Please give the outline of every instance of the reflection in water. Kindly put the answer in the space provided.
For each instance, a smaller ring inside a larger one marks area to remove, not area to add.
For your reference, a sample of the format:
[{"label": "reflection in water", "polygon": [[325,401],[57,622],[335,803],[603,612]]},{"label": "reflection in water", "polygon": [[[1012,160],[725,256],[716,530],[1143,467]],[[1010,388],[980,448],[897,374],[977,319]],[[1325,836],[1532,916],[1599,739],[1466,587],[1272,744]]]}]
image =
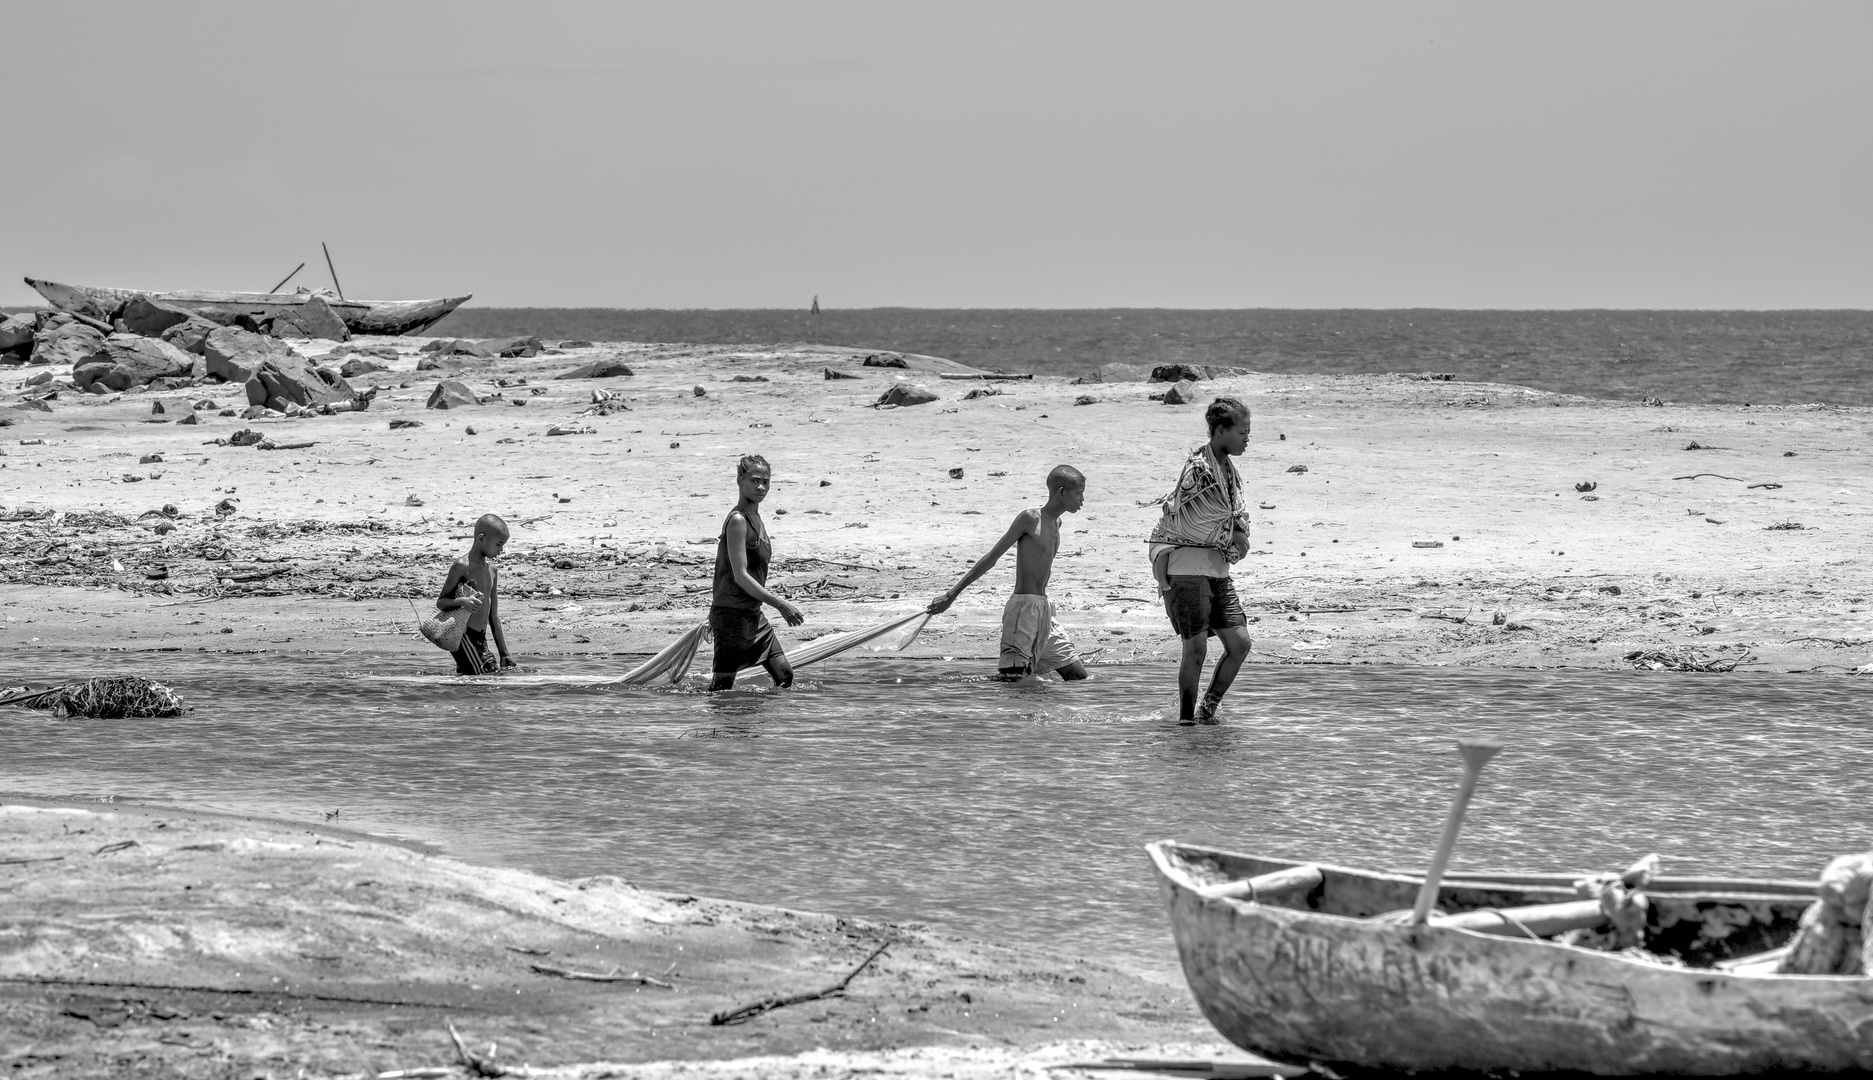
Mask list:
[{"label": "reflection in water", "polygon": [[[1616,869],[1656,849],[1671,873],[1809,876],[1829,857],[1865,844],[1859,821],[1873,773],[1873,701],[1852,679],[1803,676],[1259,667],[1239,683],[1219,727],[1176,726],[1169,666],[1101,666],[1097,681],[1001,683],[972,663],[844,658],[816,668],[789,693],[756,684],[727,693],[407,678],[412,657],[223,657],[120,654],[114,665],[177,685],[198,710],[170,721],[53,721],[29,712],[0,716],[0,790],[161,801],[313,819],[337,806],[355,827],[437,842],[453,855],[572,876],[612,872],[642,885],[903,921],[927,921],[969,935],[1067,948],[1169,976],[1175,963],[1141,844],[1166,837],[1287,857],[1406,869],[1426,862],[1459,772],[1453,739],[1494,734],[1510,746],[1485,774],[1456,856],[1457,867],[1538,870]],[[91,655],[36,652],[37,678],[90,668]],[[547,662],[549,674],[612,674],[589,663]]]}]

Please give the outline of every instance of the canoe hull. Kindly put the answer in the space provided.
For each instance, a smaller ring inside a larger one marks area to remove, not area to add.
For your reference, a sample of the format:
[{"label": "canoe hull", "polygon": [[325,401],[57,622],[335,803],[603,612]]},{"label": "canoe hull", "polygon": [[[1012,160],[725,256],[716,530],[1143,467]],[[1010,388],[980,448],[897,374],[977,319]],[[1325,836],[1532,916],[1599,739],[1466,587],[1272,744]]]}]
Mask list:
[{"label": "canoe hull", "polygon": [[[1849,977],[1736,975],[1712,969],[1668,967],[1543,941],[1495,936],[1448,928],[1389,925],[1302,909],[1201,897],[1191,859],[1215,854],[1165,841],[1150,846],[1185,975],[1203,1013],[1221,1034],[1240,1047],[1272,1057],[1323,1062],[1343,1072],[1407,1070],[1478,1074],[1741,1075],[1789,1071],[1852,1072],[1873,1070],[1873,980]],[[1257,873],[1295,864],[1231,855]],[[1792,899],[1760,902],[1766,909],[1800,904]]]},{"label": "canoe hull", "polygon": [[[129,300],[139,295],[194,312],[213,321],[227,323],[242,315],[262,319],[305,304],[309,293],[252,293],[209,291],[182,291],[160,292],[74,285],[28,278],[24,279],[55,308],[109,321]],[[352,301],[321,295],[352,334],[403,335],[424,331],[472,297],[468,295],[412,301]]]}]

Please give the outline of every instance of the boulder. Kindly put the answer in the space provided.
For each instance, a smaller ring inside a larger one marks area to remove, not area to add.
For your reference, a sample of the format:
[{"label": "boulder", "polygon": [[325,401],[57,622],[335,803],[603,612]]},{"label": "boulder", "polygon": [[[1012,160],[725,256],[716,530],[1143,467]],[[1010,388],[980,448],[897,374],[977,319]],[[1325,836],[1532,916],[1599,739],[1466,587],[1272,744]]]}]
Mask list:
[{"label": "boulder", "polygon": [[1110,384],[1115,383],[1135,383],[1149,381],[1154,369],[1145,366],[1119,363],[1108,363],[1101,366],[1078,380],[1081,384],[1090,383]]},{"label": "boulder", "polygon": [[350,333],[343,321],[323,298],[313,295],[297,306],[278,310],[270,318],[270,329],[273,336],[313,338],[340,341],[350,340]]},{"label": "boulder", "polygon": [[291,405],[314,407],[353,400],[357,394],[336,370],[314,366],[308,359],[289,351],[289,355],[263,360],[245,384],[249,403],[284,412]]},{"label": "boulder", "polygon": [[163,303],[141,293],[128,301],[118,318],[128,332],[149,337],[160,337],[168,328],[196,317],[189,311],[173,305]]},{"label": "boulder", "polygon": [[1150,374],[1150,381],[1178,383],[1203,379],[1208,376],[1207,370],[1201,366],[1184,364],[1155,365]]},{"label": "boulder", "polygon": [[938,396],[924,387],[909,383],[898,383],[883,394],[874,405],[879,406],[894,406],[905,407],[938,401]]},{"label": "boulder", "polygon": [[1197,383],[1194,379],[1186,379],[1178,382],[1165,392],[1163,403],[1167,405],[1175,405],[1190,404],[1196,401],[1199,394]]},{"label": "boulder", "polygon": [[556,376],[555,379],[595,379],[634,375],[633,370],[620,360],[609,359],[595,361]]},{"label": "boulder", "polygon": [[164,341],[132,334],[112,334],[102,342],[97,351],[74,366],[73,381],[80,389],[91,391],[96,384],[111,390],[123,391],[148,385],[154,380],[177,377],[187,380],[196,359]]},{"label": "boulder", "polygon": [[347,379],[370,373],[380,372],[388,370],[387,366],[372,360],[358,357],[354,357],[345,361],[339,370],[341,375]]},{"label": "boulder", "polygon": [[498,354],[484,348],[476,342],[465,339],[437,339],[424,345],[418,352],[446,355],[461,355],[485,358],[491,358]]},{"label": "boulder", "polygon": [[29,351],[34,339],[37,319],[30,315],[13,315],[0,320],[0,351]]},{"label": "boulder", "polygon": [[445,379],[438,383],[427,400],[426,407],[433,409],[447,409],[478,405],[479,401],[467,385],[459,380]]},{"label": "boulder", "polygon": [[74,366],[99,352],[104,345],[104,335],[86,323],[69,319],[54,323],[50,331],[42,327],[35,337],[30,361],[36,365],[58,366]]},{"label": "boulder", "polygon": [[503,357],[530,357],[538,355],[544,346],[538,336],[521,336],[487,340],[478,343],[480,349],[490,356]]},{"label": "boulder", "polygon": [[217,327],[204,337],[205,373],[231,383],[245,383],[253,377],[262,364],[270,360],[304,360],[289,345],[278,339],[235,327]]},{"label": "boulder", "polygon": [[207,337],[221,326],[197,315],[190,315],[186,320],[171,325],[160,333],[160,337],[176,347],[199,356],[205,354]]},{"label": "boulder", "polygon": [[434,355],[420,357],[416,365],[416,370],[420,372],[444,369],[450,366]]}]

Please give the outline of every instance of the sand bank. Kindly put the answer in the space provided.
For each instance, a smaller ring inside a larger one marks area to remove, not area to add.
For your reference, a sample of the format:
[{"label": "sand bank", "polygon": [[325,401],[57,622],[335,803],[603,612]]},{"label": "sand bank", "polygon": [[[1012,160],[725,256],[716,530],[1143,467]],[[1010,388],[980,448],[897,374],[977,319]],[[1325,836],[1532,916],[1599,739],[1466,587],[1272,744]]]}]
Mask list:
[{"label": "sand bank", "polygon": [[[703,615],[711,554],[740,453],[763,452],[774,464],[775,583],[807,610],[803,635],[853,628],[925,601],[960,575],[1021,507],[1040,502],[1046,469],[1070,461],[1090,477],[1086,508],[1070,521],[1053,593],[1081,645],[1105,659],[1169,659],[1175,644],[1154,597],[1142,544],[1184,452],[1203,438],[1201,408],[1153,402],[1150,383],[1074,385],[1063,379],[987,384],[862,365],[863,353],[835,348],[605,345],[527,359],[454,362],[452,371],[415,371],[417,340],[381,339],[404,353],[387,372],[353,380],[385,387],[368,413],[252,422],[201,411],[199,426],[151,423],[150,394],[59,398],[48,412],[6,410],[3,515],[33,518],[0,524],[0,625],[10,646],[410,652],[414,664],[446,662],[404,634],[480,513],[501,512],[515,527],[504,576],[508,638],[519,655],[644,653]],[[1873,660],[1873,587],[1866,492],[1873,410],[1839,408],[1645,405],[1397,375],[1321,377],[1246,374],[1202,384],[1250,402],[1256,427],[1243,465],[1255,510],[1254,552],[1237,571],[1260,662],[1617,667],[1632,650],[1673,649],[1774,670],[1848,672]],[[989,657],[1009,569],[998,569],[930,628],[926,652]],[[442,374],[464,378],[488,403],[443,413],[423,406]],[[888,411],[866,407],[899,377],[930,386],[940,401]],[[635,376],[558,381],[552,376],[606,356],[625,360]],[[165,395],[171,417],[182,400],[244,405],[237,387]],[[298,449],[203,445],[247,429]],[[590,414],[594,389],[620,392],[629,411]]]},{"label": "sand bank", "polygon": [[[0,809],[0,1030],[0,1060],[11,1076],[333,1076],[452,1064],[449,1022],[479,1051],[498,1041],[498,1062],[561,1077],[646,1076],[1039,1075],[1042,1064],[1121,1053],[1243,1057],[1215,1038],[1183,991],[1038,949],[981,944],[928,930],[641,890],[614,876],[564,882],[514,870],[479,867],[333,829],[139,806],[99,810],[11,801]],[[754,1001],[826,988],[887,941],[891,945],[838,996],[775,1010],[738,1025],[711,1026],[710,1016]],[[541,972],[539,967],[600,974],[642,974],[669,985],[579,981]]]}]

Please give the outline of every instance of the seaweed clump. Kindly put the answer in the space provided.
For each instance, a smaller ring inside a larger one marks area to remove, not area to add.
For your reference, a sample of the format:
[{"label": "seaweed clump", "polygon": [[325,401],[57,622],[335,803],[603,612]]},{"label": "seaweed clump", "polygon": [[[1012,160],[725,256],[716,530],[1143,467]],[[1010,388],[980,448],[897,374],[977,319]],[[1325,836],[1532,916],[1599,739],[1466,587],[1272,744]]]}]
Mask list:
[{"label": "seaweed clump", "polygon": [[186,711],[181,697],[171,688],[138,676],[105,676],[38,690],[27,690],[0,697],[0,705],[11,705],[48,711],[63,717],[79,716],[109,719],[180,716]]}]

